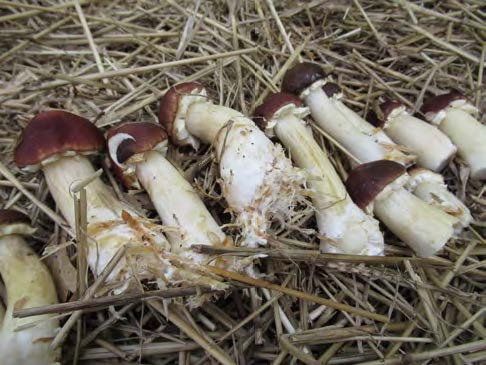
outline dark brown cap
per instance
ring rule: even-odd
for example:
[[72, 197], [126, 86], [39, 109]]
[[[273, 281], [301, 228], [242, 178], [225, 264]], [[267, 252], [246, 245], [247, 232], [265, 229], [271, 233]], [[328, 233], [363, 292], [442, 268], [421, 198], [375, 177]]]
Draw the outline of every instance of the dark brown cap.
[[406, 173], [405, 168], [400, 164], [396, 162], [388, 160], [379, 160], [360, 165], [351, 171], [345, 183], [348, 192], [352, 199], [361, 209], [365, 209], [376, 197], [384, 188], [402, 175]]
[[143, 122], [125, 123], [110, 129], [107, 133], [107, 141], [108, 153], [112, 167], [119, 178], [127, 188], [139, 188], [135, 177], [124, 173], [123, 164], [134, 155], [155, 149], [158, 145], [167, 140], [167, 135], [161, 126], [153, 123]]
[[68, 112], [60, 110], [52, 110], [40, 113], [33, 118], [25, 128], [15, 149], [14, 154], [15, 163], [20, 167], [32, 166], [38, 165], [44, 160], [50, 157], [70, 151], [85, 153], [93, 152], [103, 150], [105, 143], [103, 133], [93, 124], [89, 120]]
[[342, 92], [342, 91], [338, 84], [331, 82], [327, 82], [323, 85], [322, 89], [326, 94], [329, 97], [331, 97], [338, 94]]
[[421, 110], [423, 114], [432, 113], [437, 113], [446, 108], [454, 101], [459, 100], [467, 100], [467, 98], [461, 93], [455, 91], [435, 96], [428, 99], [423, 103]]
[[368, 112], [366, 119], [369, 123], [378, 128], [382, 128], [385, 125], [386, 121], [392, 112], [397, 108], [404, 107], [403, 103], [397, 100], [388, 99], [376, 106], [376, 110]]
[[292, 93], [298, 95], [313, 83], [326, 77], [326, 74], [322, 68], [322, 67], [314, 63], [307, 62], [303, 62], [296, 65], [292, 68], [287, 71], [283, 79], [282, 86], [282, 91]]
[[206, 91], [202, 84], [194, 82], [189, 82], [176, 85], [170, 88], [160, 100], [159, 111], [159, 122], [165, 129], [175, 144], [180, 142], [176, 135], [177, 132], [174, 127], [174, 123], [177, 117], [181, 103], [184, 97], [185, 96], [192, 93], [202, 93]]
[[10, 209], [0, 209], [0, 236], [12, 234], [19, 234], [28, 235], [32, 234], [35, 230], [30, 226], [31, 222], [28, 216], [18, 211]]
[[288, 105], [293, 105], [298, 108], [303, 106], [302, 101], [295, 95], [283, 92], [278, 92], [269, 95], [265, 98], [264, 102], [255, 109], [253, 119], [258, 126], [262, 129], [265, 130], [268, 124], [274, 117], [274, 116], [279, 110]]

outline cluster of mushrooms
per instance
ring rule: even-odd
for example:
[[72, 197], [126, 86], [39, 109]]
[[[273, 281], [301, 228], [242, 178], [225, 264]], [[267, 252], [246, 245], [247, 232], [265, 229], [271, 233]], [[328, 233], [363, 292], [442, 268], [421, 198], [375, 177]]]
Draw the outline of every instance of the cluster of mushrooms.
[[[343, 103], [341, 90], [315, 63], [301, 63], [287, 71], [282, 84], [282, 92], [269, 95], [255, 111], [252, 119], [233, 109], [213, 104], [204, 86], [194, 82], [175, 85], [160, 100], [159, 125], [146, 122], [126, 123], [113, 127], [105, 134], [85, 118], [60, 110], [42, 112], [33, 118], [24, 130], [15, 150], [15, 164], [24, 171], [42, 170], [52, 197], [71, 229], [77, 228], [71, 188], [76, 182], [86, 181], [88, 247], [87, 262], [94, 276], [99, 276], [122, 246], [126, 253], [106, 279], [112, 293], [120, 293], [146, 279], [161, 288], [188, 283], [222, 290], [227, 286], [208, 269], [212, 265], [252, 275], [259, 274], [251, 259], [222, 258], [214, 259], [190, 249], [195, 244], [230, 247], [236, 244], [219, 226], [191, 184], [166, 157], [169, 136], [172, 143], [197, 149], [202, 144], [213, 146], [219, 169], [222, 193], [241, 230], [240, 246], [255, 247], [267, 244], [267, 231], [273, 219], [285, 220], [303, 194], [310, 195], [315, 209], [322, 252], [361, 255], [384, 255], [383, 235], [373, 214], [420, 257], [434, 255], [455, 235], [472, 222], [470, 211], [447, 187], [440, 172], [457, 153], [468, 166], [472, 179], [486, 179], [486, 128], [472, 116], [478, 111], [459, 93], [449, 93], [432, 98], [423, 105], [422, 111], [429, 123], [412, 116], [400, 101], [386, 100], [364, 119]], [[59, 361], [59, 350], [49, 345], [59, 324], [56, 318], [45, 315], [22, 320], [12, 317], [13, 309], [52, 304], [57, 301], [54, 284], [47, 269], [22, 237], [34, 233], [27, 216], [15, 211], [0, 211], [0, 274], [6, 289], [5, 308], [0, 304], [0, 353], [10, 353], [12, 364], [29, 364], [33, 358], [36, 364], [51, 364]], [[97, 174], [88, 157], [105, 150], [115, 175], [126, 189], [145, 190], [164, 225], [157, 224], [119, 199]], [[354, 168], [343, 183], [324, 150], [316, 141], [305, 117], [310, 113], [317, 126], [352, 155]], [[277, 138], [290, 154], [290, 160], [281, 145], [273, 142]]]

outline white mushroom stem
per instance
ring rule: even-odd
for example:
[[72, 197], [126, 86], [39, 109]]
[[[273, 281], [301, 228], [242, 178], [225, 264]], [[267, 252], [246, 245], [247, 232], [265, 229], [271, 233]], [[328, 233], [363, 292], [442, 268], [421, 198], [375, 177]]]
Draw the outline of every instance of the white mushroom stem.
[[292, 158], [299, 167], [305, 169], [308, 175], [307, 179], [312, 189], [312, 198], [316, 211], [317, 223], [320, 234], [325, 237], [321, 239], [321, 251], [329, 253], [338, 253], [364, 255], [383, 255], [384, 249], [383, 236], [380, 231], [378, 222], [355, 205], [347, 193], [345, 187], [327, 156], [314, 139], [311, 132], [305, 125], [303, 121], [291, 113], [286, 113], [282, 111], [274, 118], [279, 119], [274, 123], [273, 131], [290, 152]]
[[4, 365], [51, 365], [60, 363], [60, 348], [51, 350], [50, 343], [55, 336], [59, 326], [59, 322], [54, 315], [42, 315], [25, 318], [13, 318], [13, 311], [18, 309], [49, 305], [57, 303], [57, 296], [53, 280], [47, 268], [20, 235], [12, 234], [0, 238], [0, 275], [6, 287], [7, 306], [2, 319], [0, 314], [0, 350], [1, 358], [0, 362]]
[[448, 137], [436, 127], [419, 119], [412, 116], [406, 112], [405, 107], [398, 107], [393, 110], [388, 117], [385, 123], [384, 128], [386, 132], [395, 142], [407, 147], [417, 156], [417, 164], [433, 171], [439, 171], [443, 169], [455, 155], [457, 149]]
[[471, 178], [476, 179], [486, 179], [486, 126], [482, 124], [470, 114], [476, 111], [474, 107], [463, 100], [458, 100], [451, 103], [448, 108], [434, 115], [427, 115], [427, 119], [438, 126], [452, 141], [457, 146], [459, 155], [464, 159], [471, 169]]
[[441, 210], [427, 204], [403, 188], [403, 186], [408, 176], [404, 175], [387, 186], [375, 199], [373, 205], [374, 214], [398, 237], [411, 247], [417, 255], [425, 257], [432, 256], [445, 246], [454, 233], [454, 227], [457, 223], [457, 219], [445, 213]]
[[269, 226], [270, 216], [285, 221], [290, 213], [301, 185], [304, 181], [303, 174], [297, 169], [293, 168], [289, 159], [285, 157], [283, 150], [280, 145], [274, 145], [252, 121], [233, 109], [214, 105], [206, 101], [191, 104], [187, 110], [185, 122], [186, 127], [190, 134], [207, 143], [213, 144], [216, 150], [222, 182], [223, 193], [231, 210], [235, 211], [238, 215], [237, 221], [242, 227], [245, 245], [254, 247], [260, 244], [266, 244], [266, 232]]
[[[137, 243], [141, 245], [139, 239], [140, 233], [121, 219], [122, 212], [126, 210], [130, 215], [138, 218], [137, 214], [131, 211], [129, 207], [123, 205], [100, 179], [96, 178], [86, 186], [88, 233], [88, 254], [87, 259], [90, 266], [96, 275], [99, 275], [104, 268], [120, 248], [128, 243]], [[93, 175], [95, 171], [87, 157], [77, 155], [69, 157], [60, 157], [42, 166], [50, 192], [61, 212], [71, 226], [75, 228], [75, 214], [73, 198], [70, 192], [70, 188], [73, 184]], [[163, 234], [159, 233], [151, 237], [156, 248], [161, 250], [169, 246]], [[117, 276], [122, 271], [127, 272], [124, 268], [126, 264], [123, 259], [111, 274], [110, 278]]]
[[327, 95], [322, 89], [323, 81], [317, 81], [305, 90], [300, 96], [309, 107], [313, 118], [318, 125], [341, 144], [354, 156], [363, 163], [379, 160], [386, 159], [395, 161], [403, 165], [408, 165], [413, 161], [413, 157], [407, 155], [400, 151], [399, 147], [392, 143], [386, 142], [384, 136], [378, 137], [374, 134], [357, 127], [357, 122], [356, 117], [350, 117], [349, 113], [343, 113]]
[[430, 205], [441, 209], [446, 213], [458, 218], [460, 224], [456, 227], [456, 232], [459, 233], [462, 229], [469, 226], [473, 219], [471, 213], [464, 203], [451, 192], [449, 191], [442, 175], [428, 171], [424, 171], [414, 176], [413, 174], [406, 186], [407, 190], [408, 190], [425, 202]]

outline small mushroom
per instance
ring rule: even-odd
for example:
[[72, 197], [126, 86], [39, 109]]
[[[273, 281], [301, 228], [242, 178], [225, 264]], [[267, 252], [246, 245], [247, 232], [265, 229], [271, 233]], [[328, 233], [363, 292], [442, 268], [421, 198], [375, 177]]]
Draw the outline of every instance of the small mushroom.
[[4, 365], [45, 365], [60, 364], [61, 348], [52, 349], [50, 344], [59, 328], [59, 321], [53, 314], [48, 314], [24, 318], [13, 318], [13, 310], [49, 305], [58, 303], [54, 281], [48, 269], [26, 242], [24, 238], [32, 235], [35, 229], [30, 226], [30, 219], [22, 213], [14, 210], [0, 210], [0, 277], [4, 282], [6, 290], [6, 305], [4, 309], [0, 299], [0, 363]]
[[471, 179], [486, 179], [486, 126], [482, 124], [471, 115], [478, 112], [474, 105], [471, 104], [463, 94], [456, 92], [451, 92], [430, 98], [422, 105], [422, 111], [429, 122], [435, 125], [451, 139], [458, 149], [458, 153], [471, 168]]
[[301, 196], [300, 192], [304, 179], [302, 172], [293, 167], [290, 160], [285, 156], [281, 146], [273, 144], [255, 124], [252, 120], [233, 109], [212, 104], [204, 87], [197, 83], [184, 83], [172, 87], [160, 100], [159, 121], [166, 129], [173, 142], [179, 145], [188, 145], [197, 148], [201, 142], [214, 145], [219, 167], [223, 194], [231, 211], [237, 213], [237, 222], [242, 228], [244, 240], [243, 245], [254, 246], [267, 243], [267, 230], [272, 219], [287, 220], [295, 203]]
[[435, 206], [441, 209], [445, 212], [459, 219], [460, 226], [455, 229], [458, 232], [469, 226], [473, 219], [469, 210], [462, 201], [449, 191], [442, 175], [420, 167], [413, 167], [408, 170], [410, 178], [405, 186], [408, 190], [425, 202], [430, 205]]
[[298, 97], [287, 93], [275, 93], [267, 97], [263, 103], [255, 109], [255, 121], [270, 136], [276, 135], [283, 144], [289, 151], [296, 165], [306, 171], [312, 192], [311, 196], [316, 210], [316, 215], [319, 232], [323, 237], [321, 241], [321, 251], [335, 253], [370, 255], [383, 255], [384, 249], [383, 235], [380, 231], [378, 222], [355, 205], [347, 193], [345, 186], [325, 153], [317, 143], [308, 127], [303, 119], [308, 113], [308, 108], [304, 107]]
[[140, 184], [147, 191], [164, 225], [176, 227], [174, 231], [168, 230], [167, 236], [171, 245], [171, 250], [179, 255], [188, 257], [198, 262], [207, 261], [207, 256], [195, 253], [189, 248], [192, 244], [215, 245], [224, 245], [226, 237], [191, 185], [165, 157], [167, 149], [167, 136], [161, 126], [152, 123], [140, 122], [138, 123], [125, 123], [110, 129], [107, 133], [107, 144], [111, 164], [122, 181], [127, 188], [140, 188]]
[[319, 127], [340, 143], [355, 157], [362, 163], [384, 159], [392, 160], [407, 166], [413, 163], [415, 158], [402, 152], [403, 148], [396, 145], [382, 132], [374, 128], [362, 118], [339, 101], [341, 94], [335, 84], [329, 82], [322, 68], [317, 64], [305, 62], [298, 64], [286, 72], [282, 84], [282, 90], [299, 96], [310, 109], [312, 117]]
[[384, 130], [387, 135], [391, 137], [393, 141], [406, 147], [417, 156], [417, 163], [421, 166], [434, 171], [439, 171], [443, 169], [455, 155], [457, 149], [447, 136], [436, 127], [417, 118], [408, 113], [404, 104], [397, 100], [387, 100], [377, 106], [375, 111], [368, 114], [368, 121], [376, 127]]
[[426, 203], [406, 190], [404, 186], [409, 178], [404, 167], [394, 161], [382, 160], [360, 165], [351, 171], [345, 184], [350, 195], [354, 201], [361, 209], [374, 212], [379, 219], [398, 237], [413, 249], [418, 256], [431, 256], [443, 248], [454, 233], [454, 228], [458, 223], [458, 219], [447, 214], [441, 210]]

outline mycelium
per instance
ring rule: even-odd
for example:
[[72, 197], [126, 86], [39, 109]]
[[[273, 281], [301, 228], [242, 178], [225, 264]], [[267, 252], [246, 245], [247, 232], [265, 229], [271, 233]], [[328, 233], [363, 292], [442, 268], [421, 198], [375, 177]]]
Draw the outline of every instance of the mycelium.
[[386, 135], [377, 131], [362, 118], [344, 105], [339, 99], [340, 94], [333, 85], [326, 87], [328, 80], [325, 73], [319, 65], [312, 63], [305, 62], [298, 64], [286, 72], [282, 84], [282, 91], [298, 95], [310, 109], [312, 117], [321, 128], [343, 146], [362, 163], [384, 159], [392, 160], [406, 166], [414, 162], [414, 157], [402, 152], [403, 148], [394, 144]]
[[445, 212], [455, 217], [459, 220], [460, 226], [455, 228], [458, 231], [469, 226], [472, 221], [472, 217], [469, 210], [464, 203], [451, 192], [449, 191], [442, 175], [420, 167], [413, 167], [408, 170], [410, 178], [405, 186], [408, 190], [430, 205], [435, 206], [441, 209]]
[[381, 160], [360, 165], [351, 171], [345, 184], [353, 200], [361, 209], [374, 212], [379, 219], [398, 237], [413, 249], [417, 255], [426, 257], [433, 255], [445, 246], [454, 233], [454, 228], [458, 223], [457, 219], [437, 208], [427, 204], [409, 192], [403, 187], [409, 178], [404, 167], [396, 162], [385, 160]]
[[445, 133], [458, 148], [458, 153], [465, 161], [469, 166], [471, 170], [471, 178], [476, 179], [486, 179], [486, 127], [472, 116], [479, 111], [470, 103], [465, 96], [457, 92], [451, 92], [430, 98], [422, 105], [422, 111], [429, 122], [437, 126], [441, 131]]
[[167, 149], [167, 136], [161, 126], [152, 123], [140, 122], [138, 123], [127, 123], [114, 127], [107, 132], [107, 144], [111, 164], [127, 189], [134, 188], [140, 189], [140, 184], [147, 192], [164, 225], [172, 226], [175, 230], [168, 230], [167, 236], [171, 244], [172, 252], [202, 263], [209, 258], [204, 255], [194, 253], [189, 246], [196, 244], [217, 246], [231, 245], [231, 239], [224, 234], [191, 185], [172, 164], [165, 157]]
[[0, 278], [5, 285], [6, 290], [5, 303], [5, 309], [0, 298], [0, 363], [4, 365], [47, 365], [60, 364], [60, 348], [52, 349], [50, 343], [58, 331], [59, 321], [51, 314], [42, 315], [25, 318], [13, 318], [13, 311], [18, 309], [49, 305], [57, 303], [57, 295], [53, 280], [46, 266], [29, 246], [24, 238], [32, 235], [35, 230], [31, 227], [29, 218], [20, 212], [12, 210], [0, 210]]
[[314, 139], [311, 131], [303, 119], [308, 113], [308, 108], [304, 107], [298, 97], [287, 93], [276, 93], [267, 97], [263, 103], [255, 109], [255, 122], [270, 136], [276, 135], [283, 144], [289, 151], [296, 165], [305, 170], [312, 191], [311, 195], [316, 211], [317, 224], [321, 235], [321, 251], [331, 253], [338, 253], [364, 255], [383, 255], [384, 249], [383, 236], [380, 231], [378, 222], [355, 205], [347, 193], [344, 185], [327, 156]]
[[[121, 260], [108, 278], [111, 284], [119, 286], [118, 291], [125, 289], [131, 280], [156, 279], [159, 285], [174, 284], [180, 281], [189, 281], [218, 286], [218, 282], [207, 279], [201, 279], [200, 273], [204, 271], [191, 262], [184, 262], [179, 256], [175, 257], [169, 251], [169, 245], [160, 227], [149, 222], [117, 199], [113, 192], [100, 180], [97, 176], [86, 186], [88, 234], [88, 251], [87, 260], [95, 275], [99, 275], [119, 249], [127, 247], [126, 258]], [[74, 183], [93, 177], [96, 173], [87, 156], [105, 148], [105, 139], [100, 130], [86, 119], [65, 111], [55, 110], [41, 113], [31, 120], [25, 129], [15, 150], [15, 162], [19, 167], [31, 169], [40, 167], [44, 173], [49, 190], [58, 207], [71, 227], [75, 227], [75, 211], [70, 189]]]
[[283, 221], [291, 214], [293, 206], [298, 197], [304, 179], [301, 171], [293, 167], [290, 161], [285, 155], [281, 146], [273, 144], [255, 124], [252, 120], [233, 109], [212, 104], [204, 87], [197, 83], [184, 83], [172, 87], [160, 100], [159, 121], [164, 126], [174, 143], [181, 145], [189, 145], [197, 149], [200, 143], [213, 144], [219, 165], [223, 194], [228, 204], [229, 209], [237, 214], [237, 221], [241, 226], [244, 239], [243, 245], [254, 246], [266, 243], [270, 219], [275, 218]]
[[387, 100], [377, 105], [375, 111], [370, 112], [367, 117], [368, 121], [376, 127], [384, 130], [387, 135], [391, 137], [393, 141], [406, 147], [417, 156], [417, 164], [433, 171], [439, 171], [443, 169], [455, 155], [457, 149], [448, 137], [436, 127], [409, 114], [404, 104], [396, 100]]

